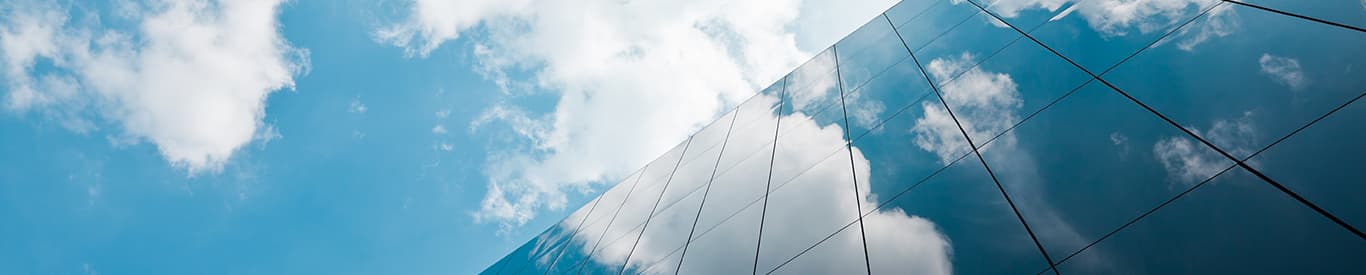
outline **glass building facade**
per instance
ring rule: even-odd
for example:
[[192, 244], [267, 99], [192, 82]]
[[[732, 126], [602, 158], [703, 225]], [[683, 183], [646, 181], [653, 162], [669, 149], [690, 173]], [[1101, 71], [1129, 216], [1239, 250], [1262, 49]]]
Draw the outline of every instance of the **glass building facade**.
[[1366, 68], [1366, 0], [1166, 0], [904, 0], [847, 36], [489, 267], [483, 274], [879, 274], [1226, 273], [1325, 274], [1366, 272], [1366, 181], [1360, 171], [1366, 162]]

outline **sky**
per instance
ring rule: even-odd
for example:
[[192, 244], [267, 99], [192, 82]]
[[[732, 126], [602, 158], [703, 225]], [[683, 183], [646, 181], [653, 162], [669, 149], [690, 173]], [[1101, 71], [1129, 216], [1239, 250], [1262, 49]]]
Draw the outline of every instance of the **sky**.
[[[692, 134], [895, 3], [889, 0], [841, 1], [766, 0], [762, 1], [450, 1], [416, 0], [366, 1], [276, 0], [254, 1], [167, 0], [53, 1], [2, 0], [0, 4], [0, 187], [0, 241], [0, 274], [294, 274], [465, 274], [478, 272]], [[1292, 64], [1269, 55], [1263, 63], [1283, 68]]]

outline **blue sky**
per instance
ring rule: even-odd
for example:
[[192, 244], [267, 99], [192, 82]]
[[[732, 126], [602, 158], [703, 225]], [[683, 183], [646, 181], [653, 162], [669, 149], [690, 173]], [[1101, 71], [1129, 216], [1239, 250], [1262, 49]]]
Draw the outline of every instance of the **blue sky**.
[[645, 3], [610, 1], [235, 1], [154, 0], [150, 1], [0, 1], [0, 60], [4, 60], [0, 133], [0, 220], [6, 221], [0, 232], [0, 274], [294, 274], [440, 274], [477, 272], [645, 163], [892, 4], [892, 0], [825, 3], [814, 1], [662, 1]]

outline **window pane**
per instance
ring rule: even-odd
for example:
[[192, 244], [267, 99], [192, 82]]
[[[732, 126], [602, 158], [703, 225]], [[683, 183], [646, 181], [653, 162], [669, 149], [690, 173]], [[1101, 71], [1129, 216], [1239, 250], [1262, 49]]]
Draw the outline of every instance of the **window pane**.
[[1348, 274], [1366, 270], [1366, 262], [1359, 260], [1366, 253], [1366, 242], [1302, 205], [1244, 170], [1235, 167], [1214, 180], [1059, 265], [1059, 270], [1065, 273], [1095, 274], [1104, 273], [1172, 274]]
[[[809, 169], [799, 172], [792, 181], [776, 186], [769, 194], [765, 214], [758, 261], [758, 270], [770, 270], [858, 218], [857, 194], [854, 189], [853, 174], [848, 151], [841, 149], [827, 156], [818, 151], [807, 150], [810, 147], [779, 147], [774, 163], [781, 162], [813, 162], [818, 163]], [[807, 135], [795, 136], [792, 138], [806, 138]], [[823, 158], [823, 161], [810, 161]]]
[[[1076, 3], [1074, 11], [1047, 22], [1030, 33], [1036, 38], [1094, 73], [1099, 74], [1134, 52], [1144, 48], [1160, 37], [1213, 5], [1218, 4], [1220, 0], [1182, 0], [1178, 1], [1083, 1]], [[1207, 34], [1190, 33], [1179, 41], [1169, 41], [1163, 44], [1189, 45], [1218, 34], [1222, 29], [1206, 29]]]
[[589, 255], [597, 246], [603, 234], [613, 218], [617, 215], [618, 210], [627, 196], [638, 182], [640, 170], [601, 195], [597, 200], [597, 205], [586, 218], [585, 222], [569, 242], [550, 262], [546, 267], [524, 268], [520, 272], [504, 274], [544, 274], [547, 268], [557, 274], [574, 273]]
[[1359, 229], [1366, 228], [1366, 208], [1361, 207], [1360, 194], [1366, 193], [1366, 183], [1362, 182], [1361, 164], [1366, 163], [1366, 157], [1360, 153], [1366, 151], [1366, 122], [1366, 101], [1360, 100], [1350, 105], [1258, 155], [1248, 163], [1266, 175], [1336, 216]]
[[1049, 266], [975, 155], [957, 161], [928, 180], [901, 194], [890, 198], [890, 202], [863, 217], [867, 239], [869, 263], [874, 274], [1032, 274]]
[[1244, 2], [1292, 13], [1359, 28], [1366, 28], [1366, 3], [1359, 0], [1317, 0], [1313, 1], [1293, 0], [1241, 0]]
[[868, 272], [863, 255], [863, 242], [857, 223], [843, 229], [830, 238], [823, 241], [802, 254], [777, 268], [770, 274], [859, 274]]
[[600, 243], [591, 255], [591, 260], [585, 264], [582, 270], [591, 274], [598, 271], [609, 271], [614, 274], [625, 261], [646, 220], [654, 210], [656, 205], [663, 191], [667, 188], [671, 175], [689, 144], [685, 141], [646, 166], [640, 180], [627, 196], [616, 216], [611, 220], [611, 224], [602, 235]]
[[1011, 195], [1015, 204], [1054, 260], [1072, 253], [1159, 204], [1231, 166], [1232, 162], [1098, 82], [1093, 82], [994, 141], [981, 152], [998, 179]]
[[[1179, 36], [1143, 52], [1104, 77], [1125, 91], [1238, 158], [1243, 158], [1360, 94], [1366, 87], [1366, 78], [1360, 77], [1361, 64], [1366, 64], [1366, 54], [1361, 54], [1361, 46], [1366, 44], [1366, 34], [1232, 4], [1225, 4], [1207, 16], [1181, 30], [1187, 36]], [[1191, 33], [1211, 30], [1220, 29], [1219, 35], [1210, 35], [1197, 44], [1183, 44]]]

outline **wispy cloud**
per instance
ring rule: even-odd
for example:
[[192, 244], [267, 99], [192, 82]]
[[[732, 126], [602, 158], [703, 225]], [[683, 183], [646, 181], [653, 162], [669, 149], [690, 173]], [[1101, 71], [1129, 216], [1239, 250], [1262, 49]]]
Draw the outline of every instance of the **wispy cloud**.
[[1260, 67], [1260, 71], [1270, 77], [1273, 81], [1287, 86], [1296, 91], [1302, 90], [1308, 85], [1308, 81], [1298, 60], [1293, 58], [1275, 56], [1264, 53], [1258, 60]]
[[366, 105], [365, 105], [360, 101], [359, 97], [354, 97], [350, 103], [348, 107], [348, 112], [358, 114], [362, 114], [366, 113], [368, 109]]

